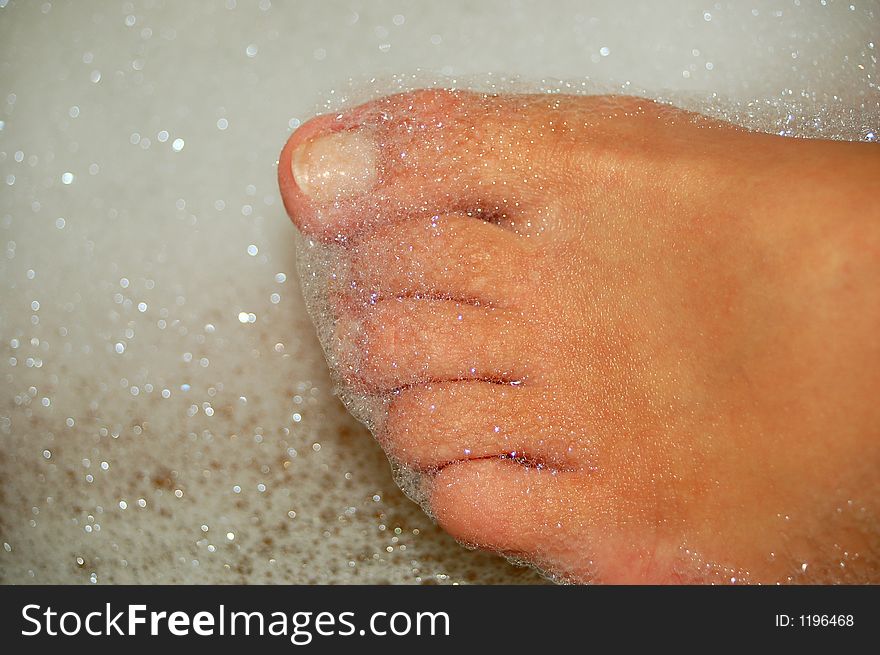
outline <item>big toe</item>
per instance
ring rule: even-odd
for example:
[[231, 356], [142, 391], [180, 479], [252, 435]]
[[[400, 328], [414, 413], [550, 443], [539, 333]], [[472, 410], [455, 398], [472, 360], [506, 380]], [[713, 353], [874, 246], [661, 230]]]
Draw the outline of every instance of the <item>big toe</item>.
[[290, 166], [293, 180], [301, 193], [316, 202], [323, 203], [358, 195], [369, 191], [377, 180], [379, 153], [374, 139], [366, 131], [344, 130], [319, 135], [295, 145], [291, 153]]
[[322, 115], [307, 122], [290, 137], [279, 158], [279, 184], [287, 211], [302, 232], [325, 241], [350, 236], [371, 226], [413, 216], [467, 212], [478, 217], [499, 218], [525, 210], [529, 186], [528, 172], [533, 164], [527, 148], [517, 145], [525, 136], [519, 99], [456, 91], [422, 90], [380, 98], [342, 113]]

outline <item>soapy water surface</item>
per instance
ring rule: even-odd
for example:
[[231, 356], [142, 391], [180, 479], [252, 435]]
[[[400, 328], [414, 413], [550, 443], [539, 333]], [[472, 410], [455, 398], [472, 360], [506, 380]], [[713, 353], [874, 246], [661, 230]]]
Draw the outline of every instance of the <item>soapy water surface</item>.
[[[439, 199], [429, 191], [438, 184], [427, 162], [417, 164], [426, 172], [421, 184], [414, 184], [405, 200], [395, 205], [392, 196], [378, 201], [386, 215], [373, 217], [343, 200], [330, 204], [317, 222], [344, 222], [347, 234], [329, 232], [319, 237], [297, 234], [298, 270], [306, 302], [335, 381], [336, 392], [352, 415], [366, 426], [387, 450], [398, 486], [431, 516], [426, 481], [449, 461], [473, 456], [466, 435], [461, 453], [434, 446], [448, 455], [440, 466], [433, 460], [426, 464], [411, 452], [395, 453], [382, 438], [391, 403], [411, 386], [425, 386], [429, 392], [442, 381], [431, 379], [432, 359], [443, 358], [425, 334], [413, 368], [400, 378], [397, 361], [382, 361], [393, 370], [394, 383], [381, 390], [365, 388], [361, 381], [376, 358], [363, 335], [367, 321], [373, 336], [400, 330], [400, 318], [387, 322], [374, 309], [384, 303], [416, 303], [418, 321], [424, 321], [424, 312], [436, 311], [435, 321], [442, 331], [444, 322], [463, 340], [469, 336], [459, 323], [467, 318], [467, 306], [481, 303], [468, 298], [432, 297], [420, 294], [436, 271], [423, 271], [398, 253], [416, 251], [433, 238], [460, 245], [454, 224], [447, 225], [442, 211], [434, 211]], [[652, 92], [629, 85], [601, 85], [594, 81], [526, 80], [499, 74], [451, 81], [422, 73], [351, 82], [347, 89], [334, 89], [315, 113], [335, 115], [345, 130], [345, 113], [357, 105], [395, 94], [432, 89], [481, 94], [487, 99], [499, 95], [534, 94], [532, 98], [517, 101], [552, 106], [554, 97], [567, 95], [600, 96], [605, 117], [630, 111], [625, 96], [651, 99], [669, 107], [669, 115], [658, 120], [689, 120], [707, 129], [713, 129], [712, 117], [751, 130], [789, 137], [874, 142], [880, 132], [880, 101], [866, 98], [859, 106], [824, 105], [806, 93], [753, 102], [732, 101], [714, 94], [705, 96]], [[457, 153], [462, 162], [458, 174], [439, 143], [432, 143], [430, 133], [420, 128], [417, 103], [387, 114], [381, 102], [374, 113], [359, 117], [359, 129], [369, 133], [376, 125], [390, 120], [404, 127], [385, 146], [393, 166], [412, 167], [412, 139], [419, 140], [418, 152], [433, 153], [444, 169], [443, 187], [454, 190], [439, 201], [446, 210], [453, 207], [466, 216], [504, 225], [526, 239], [544, 231], [539, 210], [527, 223], [515, 222], [517, 192], [521, 196], [532, 182], [526, 169], [520, 189], [511, 189], [494, 206], [456, 206], [455, 189], [467, 189], [467, 176], [485, 143], [470, 150], [466, 144]], [[749, 582], [749, 572], [732, 564], [707, 561], [682, 543], [679, 576], [698, 582]], [[487, 375], [466, 363], [450, 380], [487, 380], [516, 387], [525, 382], [513, 369], [498, 368]], [[779, 581], [860, 581], [850, 577], [843, 560], [860, 554], [840, 551], [841, 569], [814, 567], [809, 577], [791, 575]], [[390, 236], [400, 223], [388, 216], [405, 217], [408, 208], [419, 207], [430, 217], [415, 234], [405, 229], [400, 237]], [[479, 271], [479, 263], [451, 247], [441, 268]], [[532, 566], [551, 579], [566, 583], [567, 577], [543, 566], [539, 559], [509, 555], [510, 562]], [[508, 141], [518, 142], [514, 135], [502, 133], [487, 139], [495, 160], [504, 160]], [[575, 421], [548, 428], [568, 431], [589, 456], [592, 444]], [[530, 311], [525, 310], [510, 323], [500, 316], [491, 338], [500, 343]], [[443, 433], [427, 439], [417, 420], [405, 417], [408, 441], [443, 441]], [[534, 461], [513, 449], [497, 457], [515, 459], [528, 466], [555, 468], [552, 462]], [[458, 117], [476, 127], [478, 143], [488, 138], [480, 131], [480, 118]], [[516, 261], [509, 261], [510, 281], [525, 274]], [[381, 288], [390, 277], [398, 297], [386, 297]], [[543, 401], [564, 407], [566, 399], [549, 395]], [[516, 434], [515, 426], [495, 425], [495, 432]], [[362, 222], [355, 224], [342, 215], [346, 212], [357, 214]], [[444, 315], [449, 300], [458, 302], [451, 316]], [[377, 270], [364, 269], [364, 262], [380, 262]], [[351, 315], [366, 317], [373, 312], [374, 318], [351, 322]], [[447, 398], [453, 402], [458, 388], [451, 386]], [[548, 126], [534, 125], [535, 136]], [[404, 464], [396, 455], [403, 454], [411, 463]], [[686, 109], [694, 114], [682, 114], [674, 108]], [[537, 282], [531, 292], [542, 294]], [[407, 307], [395, 309], [406, 317]], [[485, 420], [494, 420], [489, 407]], [[445, 127], [438, 121], [437, 133]]]

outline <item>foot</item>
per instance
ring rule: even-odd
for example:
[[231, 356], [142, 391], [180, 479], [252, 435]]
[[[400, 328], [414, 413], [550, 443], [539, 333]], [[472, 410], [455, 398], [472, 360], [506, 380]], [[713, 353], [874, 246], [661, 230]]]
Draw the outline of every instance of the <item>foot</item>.
[[831, 581], [880, 581], [880, 402], [880, 285], [880, 156], [871, 145], [790, 139], [758, 133], [639, 98], [566, 96], [490, 96], [460, 92], [424, 91], [387, 97], [340, 114], [320, 116], [297, 130], [280, 154], [279, 179], [285, 206], [310, 246], [304, 268], [308, 288], [319, 288], [329, 360], [343, 386], [393, 460], [421, 475], [420, 490], [436, 521], [460, 541], [529, 562], [561, 580], [617, 583]]

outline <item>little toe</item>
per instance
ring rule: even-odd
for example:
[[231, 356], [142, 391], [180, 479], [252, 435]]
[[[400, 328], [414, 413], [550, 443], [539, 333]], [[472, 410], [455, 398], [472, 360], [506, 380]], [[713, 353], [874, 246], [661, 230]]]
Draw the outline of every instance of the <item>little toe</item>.
[[470, 545], [521, 557], [550, 571], [563, 571], [580, 579], [589, 579], [592, 575], [590, 560], [583, 556], [595, 547], [583, 540], [598, 532], [595, 528], [607, 510], [599, 482], [591, 489], [589, 477], [577, 472], [563, 472], [523, 466], [511, 460], [499, 459], [483, 459], [452, 464], [444, 468], [428, 483], [430, 507], [439, 524], [457, 539]]

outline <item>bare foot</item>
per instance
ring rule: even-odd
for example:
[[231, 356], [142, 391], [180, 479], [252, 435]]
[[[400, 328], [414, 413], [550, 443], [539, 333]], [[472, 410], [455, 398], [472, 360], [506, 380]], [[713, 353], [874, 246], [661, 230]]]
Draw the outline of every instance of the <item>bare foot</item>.
[[762, 134], [638, 98], [563, 96], [490, 96], [459, 92], [425, 91], [383, 98], [341, 114], [321, 116], [300, 127], [282, 151], [278, 173], [285, 204], [296, 225], [314, 243], [332, 244], [336, 265], [307, 272], [327, 287], [334, 319], [329, 361], [348, 389], [387, 401], [370, 422], [391, 458], [423, 473], [428, 507], [445, 529], [463, 542], [526, 560], [565, 580], [621, 583], [695, 581], [880, 581], [880, 401], [880, 152], [872, 145], [790, 139]]

